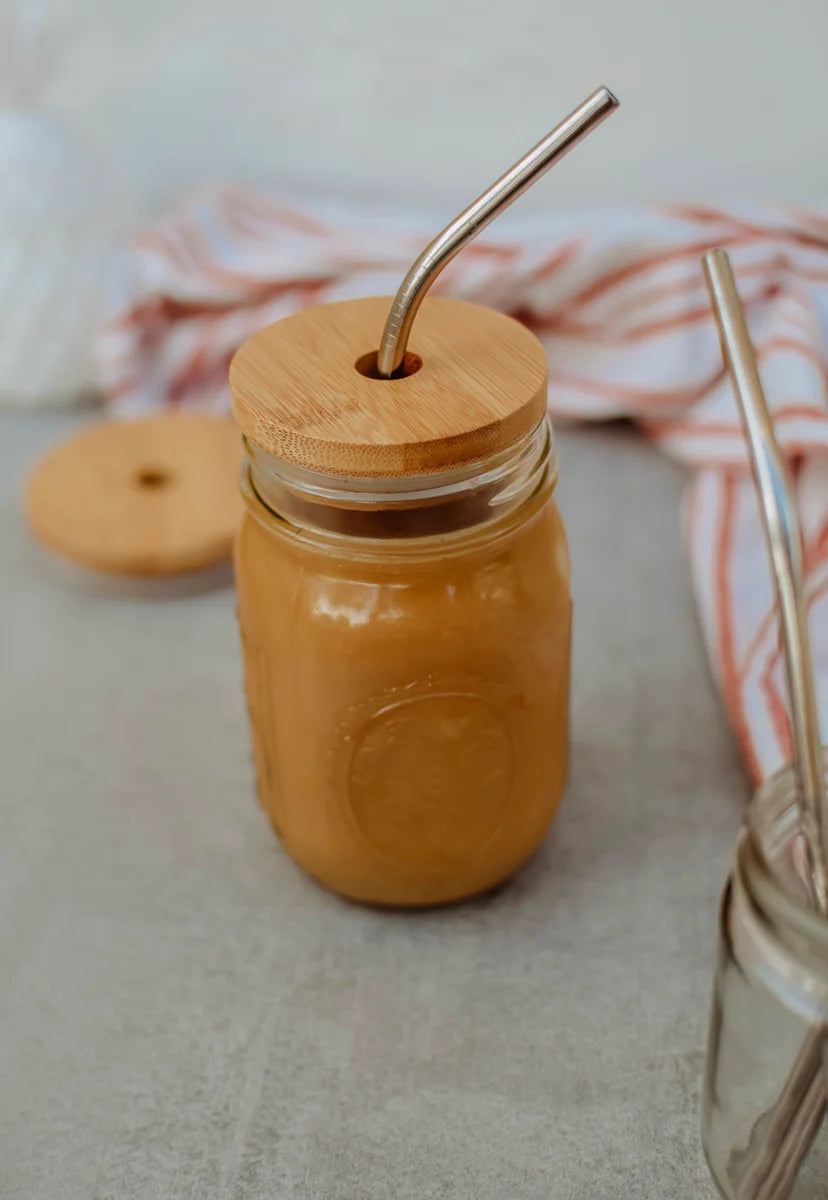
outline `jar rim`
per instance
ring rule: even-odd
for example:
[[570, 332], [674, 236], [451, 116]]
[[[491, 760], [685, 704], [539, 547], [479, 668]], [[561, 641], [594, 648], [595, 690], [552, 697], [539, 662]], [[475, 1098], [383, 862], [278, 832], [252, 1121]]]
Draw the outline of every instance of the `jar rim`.
[[[808, 881], [801, 873], [797, 873], [798, 891], [784, 881], [774, 865], [772, 850], [783, 842], [790, 844], [801, 835], [797, 797], [798, 783], [794, 764], [787, 764], [763, 781], [748, 805], [737, 850], [737, 860], [751, 895], [764, 914], [779, 928], [793, 933], [804, 939], [820, 958], [824, 958], [828, 970], [828, 919], [816, 909], [807, 893]], [[824, 768], [828, 776], [828, 747], [823, 747]]]
[[277, 474], [283, 485], [320, 503], [338, 505], [376, 507], [414, 506], [463, 493], [472, 482], [476, 486], [495, 484], [506, 475], [513, 472], [521, 456], [532, 457], [536, 452], [536, 440], [543, 434], [544, 443], [541, 449], [553, 482], [557, 481], [559, 466], [554, 430], [546, 414], [533, 428], [509, 445], [480, 460], [437, 472], [406, 476], [344, 476], [304, 467], [270, 454], [255, 442], [243, 435], [243, 444], [256, 473], [267, 471]]
[[358, 543], [372, 547], [372, 554], [384, 546], [391, 555], [405, 547], [406, 554], [419, 546], [431, 546], [437, 538], [445, 551], [455, 540], [464, 541], [475, 531], [492, 533], [537, 495], [550, 496], [557, 482], [558, 464], [551, 425], [548, 417], [506, 451], [500, 451], [481, 462], [435, 475], [412, 477], [402, 481], [397, 478], [344, 478], [321, 475], [274, 458], [254, 444], [247, 446], [248, 456], [242, 472], [242, 493], [255, 516], [259, 510], [255, 502], [299, 536], [323, 536], [331, 546], [350, 547]]

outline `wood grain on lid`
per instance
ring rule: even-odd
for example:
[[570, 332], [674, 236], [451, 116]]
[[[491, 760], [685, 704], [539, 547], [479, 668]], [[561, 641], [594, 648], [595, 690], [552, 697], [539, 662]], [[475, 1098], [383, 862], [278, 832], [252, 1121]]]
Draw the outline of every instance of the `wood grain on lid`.
[[416, 373], [395, 380], [374, 379], [360, 373], [355, 364], [377, 348], [391, 298], [378, 297], [311, 308], [260, 330], [239, 349], [231, 364], [230, 379], [235, 417], [245, 435], [270, 454], [299, 466], [336, 475], [403, 476], [430, 473], [478, 461], [512, 444], [538, 424], [546, 409], [547, 364], [543, 350], [535, 335], [510, 317], [465, 301], [427, 297], [418, 313], [408, 350], [423, 361]]
[[203, 568], [228, 559], [243, 510], [237, 482], [243, 451], [238, 431], [230, 420], [208, 416], [168, 414], [134, 421], [111, 421], [89, 427], [51, 450], [35, 467], [27, 480], [25, 502], [29, 525], [38, 540], [65, 557], [98, 570], [123, 575], [169, 575]]

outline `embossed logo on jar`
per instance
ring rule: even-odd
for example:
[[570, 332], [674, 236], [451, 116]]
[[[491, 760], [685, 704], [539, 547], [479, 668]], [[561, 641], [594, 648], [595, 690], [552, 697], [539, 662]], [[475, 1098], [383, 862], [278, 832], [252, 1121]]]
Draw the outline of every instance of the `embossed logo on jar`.
[[350, 763], [348, 792], [354, 818], [365, 840], [385, 859], [416, 868], [440, 870], [467, 859], [496, 833], [502, 822], [512, 782], [512, 749], [509, 734], [495, 708], [479, 697], [462, 694], [431, 693], [390, 704], [370, 720], [359, 737]]

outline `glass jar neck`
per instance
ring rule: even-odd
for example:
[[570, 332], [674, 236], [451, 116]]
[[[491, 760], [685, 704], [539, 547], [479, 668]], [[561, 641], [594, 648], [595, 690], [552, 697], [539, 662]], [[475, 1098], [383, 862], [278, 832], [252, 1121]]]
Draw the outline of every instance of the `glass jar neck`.
[[[782, 997], [787, 1005], [814, 1019], [828, 1022], [828, 920], [815, 909], [812, 889], [807, 876], [807, 858], [799, 817], [796, 774], [790, 765], [766, 780], [750, 803], [737, 846], [733, 880], [729, 933], [739, 952], [739, 962], [760, 974], [764, 982]], [[828, 751], [825, 760], [828, 774]]]
[[551, 491], [557, 481], [558, 467], [551, 424], [545, 418], [534, 430], [505, 451], [480, 462], [438, 473], [402, 478], [366, 478], [342, 477], [311, 471], [271, 456], [254, 443], [246, 440], [247, 461], [244, 468], [251, 491], [270, 512], [301, 528], [367, 539], [419, 538], [465, 530], [507, 517], [543, 488]]

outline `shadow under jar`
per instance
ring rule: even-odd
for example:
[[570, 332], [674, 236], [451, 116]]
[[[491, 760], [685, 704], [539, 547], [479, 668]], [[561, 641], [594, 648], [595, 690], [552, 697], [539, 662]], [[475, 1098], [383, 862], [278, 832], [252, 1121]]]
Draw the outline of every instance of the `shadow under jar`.
[[545, 416], [546, 362], [537, 338], [507, 317], [465, 302], [426, 298], [419, 314], [406, 373], [388, 381], [366, 374], [390, 301], [382, 298], [309, 309], [263, 330], [241, 348], [230, 371], [235, 410], [248, 450], [241, 486], [248, 510], [237, 542], [235, 562], [247, 692], [261, 802], [290, 855], [320, 882], [354, 899], [389, 905], [427, 905], [460, 899], [493, 887], [509, 876], [537, 847], [558, 807], [567, 765], [571, 605], [569, 555], [553, 493], [558, 472], [551, 429]]
[[808, 858], [800, 824], [795, 772], [789, 766], [767, 780], [750, 803], [738, 842], [733, 870], [721, 902], [719, 947], [703, 1097], [702, 1140], [713, 1177], [726, 1200], [814, 1200], [828, 1195], [828, 1125], [824, 1119], [828, 1088], [828, 921], [815, 909], [808, 877]]

